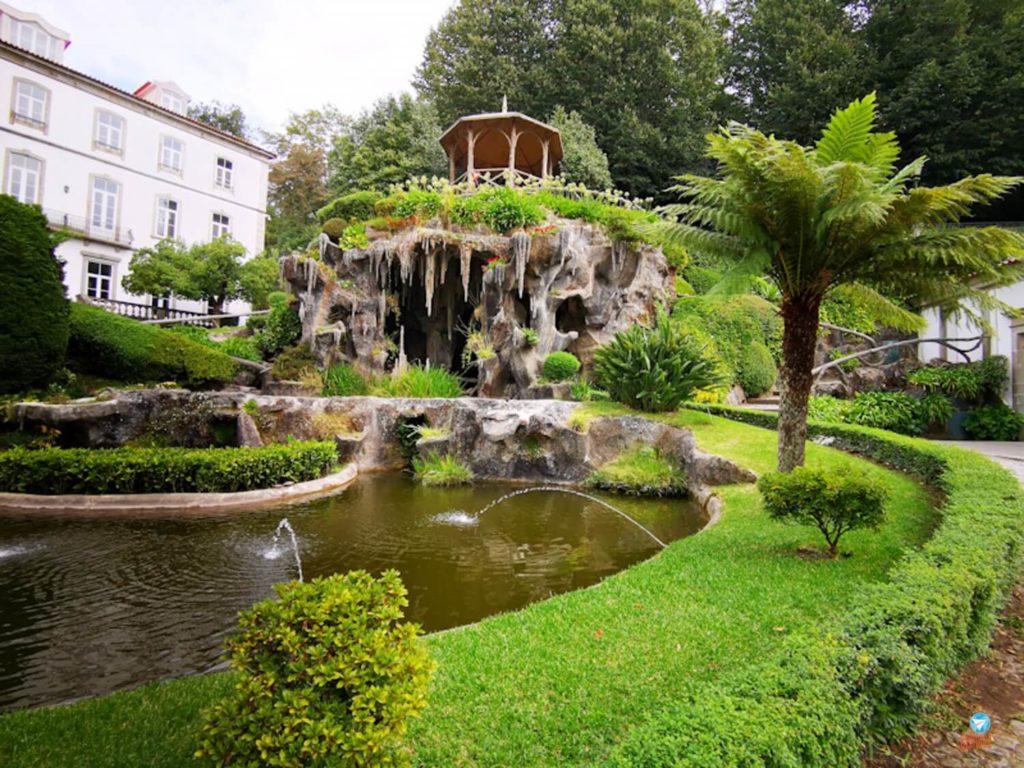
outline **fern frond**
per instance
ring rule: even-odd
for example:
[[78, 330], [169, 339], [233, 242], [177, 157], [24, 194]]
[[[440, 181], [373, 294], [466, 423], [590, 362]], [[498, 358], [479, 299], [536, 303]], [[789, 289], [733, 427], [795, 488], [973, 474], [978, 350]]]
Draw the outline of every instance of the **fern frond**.
[[921, 316], [902, 307], [876, 290], [862, 283], [846, 283], [832, 288], [830, 294], [847, 297], [868, 315], [870, 319], [882, 326], [908, 332], [916, 332], [925, 328], [925, 321]]
[[865, 150], [874, 125], [876, 113], [876, 96], [873, 92], [851, 103], [848, 107], [835, 111], [815, 148], [816, 160], [823, 166], [839, 161], [850, 160], [860, 162], [864, 160]]

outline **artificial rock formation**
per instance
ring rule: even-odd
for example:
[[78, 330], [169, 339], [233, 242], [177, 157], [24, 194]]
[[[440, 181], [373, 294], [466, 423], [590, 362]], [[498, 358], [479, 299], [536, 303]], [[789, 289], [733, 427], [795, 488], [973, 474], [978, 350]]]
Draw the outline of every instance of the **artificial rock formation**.
[[477, 231], [454, 231], [437, 227], [408, 227], [395, 233], [371, 232], [368, 248], [341, 251], [322, 236], [320, 261], [293, 256], [282, 259], [282, 274], [299, 300], [304, 335], [323, 365], [346, 360], [368, 374], [379, 374], [408, 362], [441, 366], [476, 380], [478, 395], [522, 397], [536, 384], [544, 358], [553, 351], [570, 351], [588, 366], [594, 349], [631, 324], [651, 319], [659, 302], [669, 299], [673, 280], [667, 261], [660, 249], [611, 241], [600, 227], [579, 221], [555, 220], [547, 226], [504, 236]]

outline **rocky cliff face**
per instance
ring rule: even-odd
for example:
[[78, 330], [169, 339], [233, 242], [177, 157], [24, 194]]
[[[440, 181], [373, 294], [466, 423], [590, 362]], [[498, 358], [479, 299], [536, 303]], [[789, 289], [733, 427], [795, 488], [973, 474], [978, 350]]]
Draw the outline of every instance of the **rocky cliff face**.
[[372, 232], [369, 248], [341, 251], [324, 238], [321, 242], [321, 261], [288, 257], [282, 261], [282, 273], [300, 302], [304, 336], [324, 365], [344, 359], [368, 373], [379, 373], [410, 362], [442, 366], [475, 379], [478, 395], [520, 397], [539, 379], [543, 359], [553, 351], [569, 350], [588, 366], [595, 348], [632, 323], [649, 320], [658, 304], [670, 298], [673, 276], [660, 249], [611, 241], [600, 228], [578, 221], [558, 220], [550, 226], [507, 236], [429, 227], [410, 227], [395, 233]]

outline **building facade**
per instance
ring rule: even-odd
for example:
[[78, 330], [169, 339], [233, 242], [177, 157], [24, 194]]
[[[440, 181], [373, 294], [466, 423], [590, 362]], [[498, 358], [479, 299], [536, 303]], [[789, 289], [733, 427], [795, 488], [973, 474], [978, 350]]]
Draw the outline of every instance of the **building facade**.
[[[187, 118], [188, 96], [176, 83], [149, 81], [131, 94], [62, 65], [61, 60], [69, 35], [38, 18], [0, 3], [0, 103], [8, 108], [0, 123], [1, 191], [27, 203], [39, 204], [53, 227], [73, 234], [56, 249], [64, 265], [69, 297], [85, 296], [99, 300], [154, 305], [155, 297], [130, 295], [120, 284], [134, 252], [168, 238], [179, 239], [190, 245], [227, 234], [244, 246], [249, 257], [263, 249], [270, 151]], [[173, 300], [160, 305], [201, 312], [207, 309], [196, 302]], [[240, 311], [238, 302], [229, 311]]]

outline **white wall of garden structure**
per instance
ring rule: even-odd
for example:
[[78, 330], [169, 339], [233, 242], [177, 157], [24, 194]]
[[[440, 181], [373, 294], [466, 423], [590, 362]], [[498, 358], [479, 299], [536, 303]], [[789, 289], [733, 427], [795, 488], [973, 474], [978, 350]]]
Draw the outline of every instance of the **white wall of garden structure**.
[[[129, 295], [120, 284], [134, 252], [170, 236], [190, 244], [207, 241], [226, 231], [252, 256], [263, 249], [270, 151], [187, 118], [188, 95], [173, 82], [148, 81], [131, 94], [64, 66], [61, 62], [68, 35], [40, 18], [0, 3], [0, 150], [1, 192], [41, 206], [52, 227], [69, 230], [75, 236], [59, 245], [56, 255], [65, 262], [65, 280], [70, 298], [79, 296], [150, 304], [154, 297]], [[205, 313], [206, 307], [197, 302], [171, 300], [169, 307]], [[244, 303], [233, 302], [228, 311], [244, 311]]]

